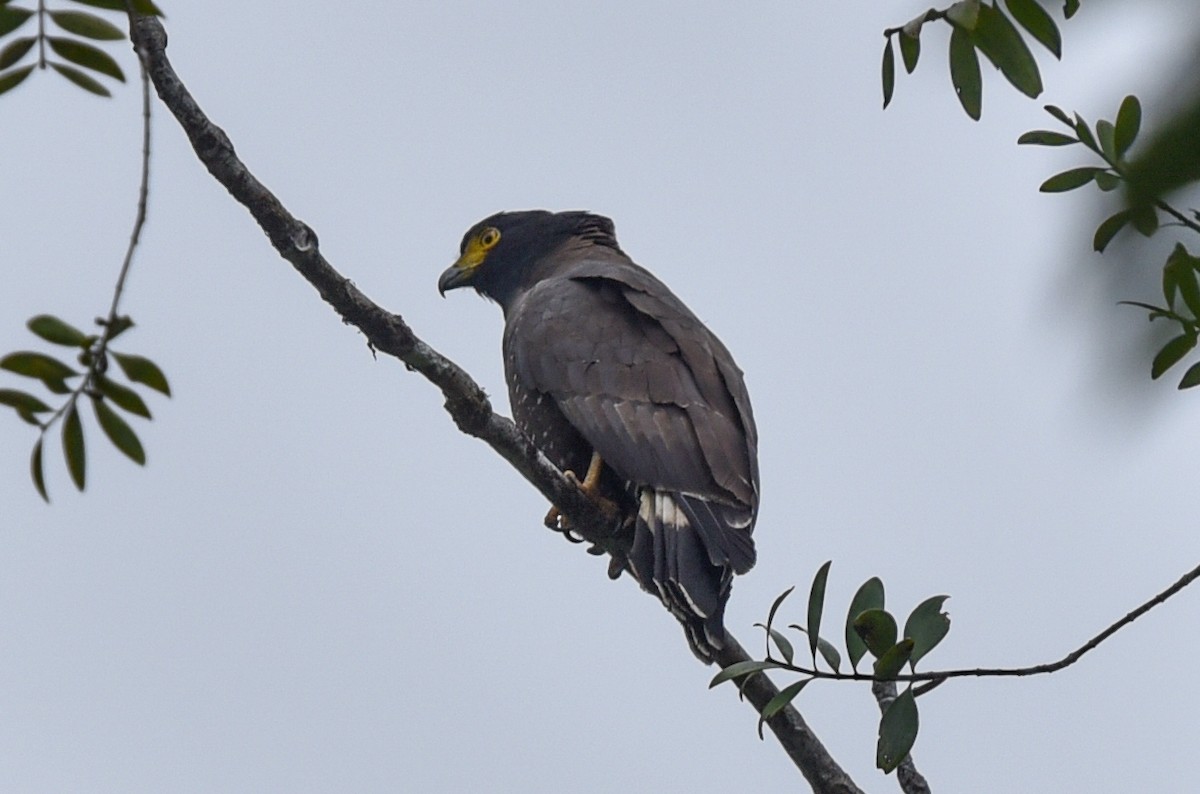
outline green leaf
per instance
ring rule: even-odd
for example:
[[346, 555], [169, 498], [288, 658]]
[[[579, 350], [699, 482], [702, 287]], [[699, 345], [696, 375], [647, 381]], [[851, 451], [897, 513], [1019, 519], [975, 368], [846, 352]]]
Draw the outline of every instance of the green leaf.
[[758, 732], [760, 740], [764, 739], [763, 728], [764, 723], [774, 716], [788, 705], [812, 679], [807, 678], [795, 682], [786, 687], [773, 697], [763, 708], [758, 724]]
[[35, 396], [22, 391], [11, 389], [0, 389], [0, 404], [5, 405], [34, 414], [51, 411], [51, 408]]
[[792, 586], [778, 596], [773, 603], [769, 611], [766, 627], [769, 628], [773, 625], [774, 618], [779, 608], [783, 602], [794, 590], [796, 586]]
[[1151, 377], [1156, 380], [1179, 361], [1197, 345], [1197, 335], [1184, 333], [1167, 342], [1155, 357], [1152, 363]]
[[112, 93], [101, 84], [93, 78], [75, 68], [62, 64], [51, 62], [48, 64], [57, 72], [73, 83], [87, 91], [99, 96], [110, 97]]
[[113, 340], [130, 328], [132, 328], [135, 324], [129, 316], [125, 315], [119, 315], [113, 319], [111, 323], [106, 320], [104, 324], [108, 324], [108, 340]]
[[68, 32], [95, 40], [117, 40], [124, 39], [125, 35], [122, 30], [106, 20], [88, 13], [73, 11], [51, 11], [50, 16], [57, 25]]
[[848, 613], [845, 627], [844, 636], [849, 660], [853, 670], [857, 671], [857, 665], [866, 653], [868, 649], [866, 644], [854, 628], [855, 619], [863, 612], [873, 609], [882, 609], [884, 605], [884, 585], [878, 577], [873, 577], [865, 582], [856, 592], [851, 602]]
[[1006, 4], [1014, 19], [1057, 58], [1061, 60], [1061, 36], [1057, 27], [1052, 18], [1036, 0], [1006, 0]]
[[[833, 644], [821, 637], [817, 637], [816, 643], [817, 649], [831, 670], [835, 672], [839, 672], [841, 657], [839, 652]], [[789, 627], [803, 634], [808, 635], [807, 629], [797, 624], [789, 624]]]
[[33, 15], [32, 11], [23, 8], [13, 7], [6, 5], [0, 5], [0, 36], [4, 36], [20, 27]]
[[1118, 157], [1122, 157], [1135, 140], [1140, 129], [1141, 117], [1141, 107], [1137, 96], [1129, 95], [1122, 102], [1117, 115], [1115, 129], [1115, 146]]
[[853, 621], [853, 629], [863, 641], [874, 656], [880, 657], [897, 642], [897, 625], [893, 616], [885, 610], [877, 608], [867, 610], [859, 614]]
[[890, 103], [893, 96], [895, 80], [895, 57], [893, 47], [892, 39], [888, 37], [883, 55], [882, 69], [883, 107], [885, 110]]
[[13, 372], [17, 374], [42, 380], [54, 392], [53, 383], [60, 383], [66, 378], [80, 374], [56, 358], [41, 353], [25, 351], [19, 351], [7, 355], [0, 359], [0, 368]]
[[154, 362], [147, 358], [135, 355], [110, 352], [125, 375], [130, 381], [143, 384], [167, 396], [171, 395], [170, 388], [164, 373]]
[[35, 488], [43, 499], [48, 503], [49, 501], [44, 479], [43, 461], [42, 452], [42, 443], [43, 439], [40, 435], [33, 447], [31, 457], [31, 474]]
[[1064, 14], [1065, 18], [1070, 19], [1078, 10], [1080, 6], [1080, 0], [1064, 0]]
[[[1169, 306], [1173, 303], [1175, 288], [1179, 291], [1187, 308], [1194, 318], [1200, 318], [1200, 284], [1197, 280], [1197, 271], [1200, 267], [1200, 259], [1191, 256], [1181, 243], [1177, 243], [1164, 266], [1164, 290]], [[1166, 295], [1170, 284], [1172, 295]]]
[[1094, 250], [1102, 253], [1118, 232], [1129, 222], [1131, 214], [1130, 210], [1121, 210], [1108, 218], [1100, 224], [1095, 233], [1093, 241]]
[[1078, 143], [1077, 138], [1065, 134], [1052, 131], [1040, 130], [1036, 130], [1027, 132], [1020, 136], [1017, 142], [1020, 145], [1062, 146]]
[[875, 678], [883, 680], [892, 678], [897, 675], [910, 659], [913, 652], [914, 642], [911, 638], [906, 638], [886, 650], [874, 665]]
[[13, 40], [0, 51], [0, 70], [6, 69], [16, 63], [28, 53], [36, 41], [34, 37], [24, 37]]
[[893, 772], [908, 755], [915, 741], [919, 728], [918, 709], [910, 686], [890, 704], [880, 722], [876, 761], [877, 767], [887, 773]]
[[99, 391], [119, 407], [131, 413], [150, 419], [151, 414], [143, 399], [134, 391], [114, 381], [103, 375], [98, 375], [95, 379], [95, 384]]
[[1157, 230], [1159, 226], [1157, 210], [1153, 205], [1147, 203], [1136, 207], [1131, 210], [1131, 222], [1135, 229], [1144, 236], [1149, 237], [1153, 235]]
[[59, 37], [49, 36], [45, 38], [53, 51], [68, 61], [124, 82], [125, 77], [123, 72], [115, 60], [102, 50], [90, 44], [75, 40]]
[[816, 651], [821, 624], [828, 575], [831, 565], [831, 560], [825, 562], [819, 569], [814, 578], [810, 591], [807, 610], [808, 632], [810, 651], [815, 663]]
[[1070, 117], [1062, 110], [1056, 106], [1052, 105], [1045, 105], [1044, 108], [1048, 113], [1063, 123], [1070, 127], [1074, 128], [1074, 123]]
[[[75, 0], [75, 2], [92, 7], [125, 12], [124, 0]], [[165, 16], [161, 10], [150, 0], [134, 0], [133, 5], [134, 10], [143, 15], [151, 15], [161, 17]]]
[[919, 26], [916, 28], [917, 32], [915, 35], [907, 33], [910, 26], [906, 25], [899, 35], [900, 47], [903, 62], [907, 73], [911, 74], [916, 67], [920, 53]]
[[1080, 142], [1097, 153], [1102, 155], [1102, 150], [1098, 145], [1096, 140], [1084, 119], [1077, 112], [1071, 125], [1079, 138]]
[[769, 628], [764, 624], [756, 622], [755, 626], [764, 628], [767, 632], [770, 639], [774, 641], [784, 660], [787, 664], [792, 665], [794, 658], [794, 649], [791, 642], [784, 634], [773, 628]]
[[1093, 181], [1096, 175], [1105, 169], [1094, 167], [1080, 167], [1056, 174], [1048, 179], [1040, 186], [1039, 191], [1047, 193], [1066, 192], [1083, 186]]
[[73, 401], [64, 415], [62, 438], [64, 453], [71, 478], [80, 491], [84, 490], [85, 485], [86, 463], [85, 447], [81, 421]]
[[778, 669], [783, 665], [773, 661], [763, 661], [748, 660], [737, 662], [721, 670], [712, 680], [709, 685], [710, 689], [724, 682], [769, 669]]
[[1096, 124], [1096, 135], [1103, 155], [1108, 162], [1114, 163], [1118, 160], [1115, 141], [1115, 129], [1114, 125], [1106, 120], [1100, 119]]
[[1192, 388], [1200, 384], [1200, 362], [1191, 365], [1179, 383], [1178, 389], [1182, 390]]
[[950, 71], [953, 86], [961, 105], [969, 117], [977, 121], [981, 118], [982, 85], [979, 62], [975, 47], [969, 34], [962, 28], [955, 26], [951, 34], [949, 49]]
[[1043, 87], [1035, 59], [1013, 24], [996, 6], [980, 4], [978, 23], [970, 35], [975, 44], [1018, 90], [1032, 98], [1039, 96]]
[[0, 74], [0, 94], [3, 94], [17, 86], [25, 80], [33, 70], [34, 66], [30, 65], [25, 67]]
[[949, 596], [939, 595], [928, 598], [914, 609], [906, 621], [903, 636], [914, 641], [910, 660], [913, 667], [946, 636], [950, 627], [950, 620], [948, 615], [942, 611], [942, 606]]
[[99, 424], [111, 442], [123, 453], [132, 460], [140, 465], [144, 465], [146, 460], [144, 450], [136, 434], [128, 424], [101, 399], [93, 399], [93, 404]]
[[49, 315], [38, 315], [27, 321], [27, 326], [34, 334], [51, 343], [67, 346], [86, 348], [89, 343], [87, 336], [82, 332], [59, 318]]
[[1110, 192], [1120, 187], [1122, 180], [1120, 176], [1110, 171], [1105, 170], [1100, 172], [1095, 175], [1095, 182], [1100, 190], [1106, 192]]
[[946, 10], [946, 19], [955, 27], [960, 28], [969, 33], [977, 26], [980, 4], [980, 0], [960, 0]]

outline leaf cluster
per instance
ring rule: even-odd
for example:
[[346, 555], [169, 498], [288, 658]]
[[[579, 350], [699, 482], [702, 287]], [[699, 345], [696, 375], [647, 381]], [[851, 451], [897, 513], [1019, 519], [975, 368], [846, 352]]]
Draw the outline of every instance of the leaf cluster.
[[[921, 53], [921, 33], [926, 23], [942, 21], [950, 25], [949, 62], [951, 82], [962, 107], [971, 119], [980, 120], [982, 109], [982, 81], [979, 54], [983, 55], [1017, 90], [1034, 99], [1042, 93], [1043, 85], [1038, 64], [1020, 30], [1050, 51], [1057, 60], [1062, 58], [1062, 42], [1057, 23], [1037, 0], [1004, 0], [1003, 9], [999, 0], [961, 0], [942, 10], [933, 9], [901, 26], [885, 31], [886, 41], [881, 69], [884, 109], [889, 105], [894, 93], [896, 69], [895, 49], [898, 42], [904, 69], [910, 74], [915, 70]], [[1063, 5], [1064, 18], [1070, 18], [1078, 9], [1080, 0], [1066, 0]]]
[[[51, 344], [76, 350], [76, 359], [82, 370], [50, 354], [28, 350], [12, 352], [0, 358], [0, 369], [37, 381], [53, 395], [63, 398], [58, 407], [53, 407], [37, 395], [20, 389], [0, 388], [0, 405], [12, 409], [19, 418], [40, 429], [31, 454], [31, 476], [37, 492], [48, 502], [43, 463], [43, 441], [54, 424], [61, 421], [61, 440], [66, 465], [73, 483], [82, 491], [86, 483], [86, 447], [79, 407], [80, 397], [90, 399], [97, 423], [107, 438], [117, 449], [139, 465], [145, 465], [145, 451], [137, 434], [121, 412], [146, 419], [152, 418], [144, 398], [132, 387], [137, 384], [170, 396], [170, 387], [161, 369], [150, 358], [108, 350], [109, 342], [134, 325], [128, 317], [117, 317], [114, 321], [97, 320], [103, 327], [101, 334], [87, 334], [59, 318], [49, 315], [37, 315], [27, 322], [28, 329], [39, 338]], [[108, 367], [110, 356], [128, 383], [123, 383]], [[79, 379], [75, 386], [67, 382]]]
[[[1131, 227], [1146, 237], [1152, 236], [1165, 225], [1176, 225], [1200, 234], [1200, 212], [1192, 209], [1190, 217], [1174, 208], [1139, 181], [1127, 156], [1141, 129], [1142, 111], [1138, 97], [1130, 95], [1123, 100], [1113, 121], [1099, 119], [1092, 128], [1077, 112], [1073, 116], [1050, 104], [1045, 110], [1068, 129], [1067, 133], [1035, 129], [1018, 138], [1018, 144], [1050, 146], [1081, 145], [1100, 157], [1104, 165], [1075, 167], [1051, 176], [1042, 183], [1040, 191], [1050, 193], [1066, 192], [1094, 184], [1102, 191], [1109, 192], [1123, 187], [1129, 199], [1124, 207], [1101, 222], [1093, 236], [1093, 250], [1103, 252], [1122, 229]], [[1127, 300], [1123, 303], [1146, 309], [1151, 321], [1163, 319], [1178, 325], [1178, 333], [1162, 346], [1151, 363], [1151, 378], [1157, 379], [1177, 364], [1195, 348], [1200, 337], [1200, 259], [1178, 242], [1163, 265], [1162, 282], [1163, 306]], [[1200, 362], [1188, 368], [1178, 384], [1179, 390], [1200, 386]]]
[[[93, 74], [121, 81], [125, 80], [124, 72], [113, 57], [89, 41], [109, 42], [126, 39], [126, 33], [109, 21], [95, 14], [77, 10], [72, 5], [64, 9], [53, 8], [41, 1], [35, 9], [24, 8], [11, 2], [0, 3], [0, 39], [25, 28], [32, 18], [37, 18], [36, 32], [32, 35], [14, 38], [0, 50], [0, 95], [23, 83], [36, 68], [52, 70], [86, 91], [101, 96], [110, 97], [110, 92]], [[126, 11], [124, 0], [71, 0], [76, 4], [114, 11]], [[131, 5], [138, 13], [161, 16], [161, 12], [151, 0], [134, 0]], [[31, 55], [33, 62], [21, 64]]]
[[[917, 663], [939, 644], [949, 631], [950, 619], [941, 609], [948, 596], [940, 595], [928, 598], [911, 611], [901, 633], [895, 618], [885, 607], [885, 590], [881, 579], [873, 577], [862, 584], [852, 598], [844, 624], [846, 656], [852, 672], [842, 674], [842, 655], [834, 645], [820, 635], [825, 603], [825, 592], [831, 562], [825, 562], [814, 577], [807, 605], [807, 625], [789, 624], [788, 628], [806, 636], [811, 662], [811, 669], [795, 665], [795, 647], [787, 634], [775, 628], [775, 617], [780, 607], [793, 591], [794, 587], [782, 593], [772, 605], [765, 624], [755, 624], [764, 629], [767, 643], [765, 659], [740, 662], [724, 668], [712, 680], [710, 687], [731, 680], [746, 680], [751, 676], [774, 668], [799, 673], [802, 677], [780, 691], [761, 712], [758, 730], [762, 739], [764, 723], [788, 705], [815, 678], [852, 679], [861, 680], [857, 666], [869, 652], [875, 659], [868, 679], [878, 681], [894, 680], [906, 666], [915, 673]], [[919, 723], [915, 692], [911, 684], [885, 709], [880, 722], [876, 758], [877, 767], [890, 774], [906, 758], [916, 739]], [[819, 670], [818, 657], [828, 670]]]

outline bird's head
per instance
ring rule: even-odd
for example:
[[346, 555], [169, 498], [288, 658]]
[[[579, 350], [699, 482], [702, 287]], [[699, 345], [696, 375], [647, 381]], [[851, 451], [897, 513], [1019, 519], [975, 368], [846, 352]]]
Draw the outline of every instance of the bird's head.
[[616, 247], [612, 223], [609, 219], [589, 213], [576, 211], [555, 213], [542, 210], [497, 213], [473, 225], [463, 237], [458, 260], [441, 274], [437, 285], [441, 294], [456, 288], [472, 286], [481, 294], [505, 306], [518, 288], [529, 285], [537, 280], [537, 265], [545, 262], [570, 239], [579, 238]]

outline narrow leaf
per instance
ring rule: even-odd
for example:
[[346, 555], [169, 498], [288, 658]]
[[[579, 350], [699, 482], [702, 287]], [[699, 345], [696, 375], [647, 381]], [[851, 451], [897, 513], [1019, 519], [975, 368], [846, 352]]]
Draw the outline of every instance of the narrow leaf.
[[774, 628], [768, 630], [771, 638], [775, 643], [779, 650], [785, 662], [790, 665], [794, 662], [794, 649], [789, 639], [783, 634]]
[[0, 74], [0, 94], [3, 94], [17, 86], [25, 80], [33, 70], [34, 66], [31, 65]]
[[715, 675], [709, 685], [710, 689], [726, 681], [770, 669], [777, 669], [781, 667], [779, 662], [747, 660], [741, 662], [737, 662], [723, 669]]
[[997, 7], [981, 3], [978, 23], [970, 35], [975, 44], [1018, 90], [1034, 99], [1041, 94], [1043, 86], [1035, 59], [1013, 24]]
[[1115, 129], [1114, 125], [1106, 120], [1100, 119], [1096, 124], [1096, 136], [1103, 155], [1108, 162], [1115, 164], [1117, 160], [1117, 151], [1115, 141]]
[[841, 655], [833, 644], [822, 638], [818, 638], [817, 646], [818, 650], [828, 666], [835, 672], [840, 672]]
[[20, 27], [33, 15], [32, 11], [26, 9], [0, 4], [0, 36], [4, 36]]
[[791, 593], [796, 588], [793, 585], [778, 596], [773, 603], [769, 611], [766, 627], [769, 629], [773, 624], [776, 613], [783, 602]]
[[1167, 342], [1155, 357], [1152, 363], [1151, 378], [1157, 379], [1178, 362], [1194, 348], [1197, 342], [1197, 336], [1190, 334], [1182, 334]]
[[1057, 58], [1061, 60], [1061, 36], [1055, 22], [1039, 3], [1035, 0], [1006, 0], [1006, 4], [1014, 19]]
[[16, 39], [0, 50], [0, 70], [5, 69], [16, 63], [27, 54], [37, 40], [33, 37], [26, 37]]
[[80, 491], [85, 490], [86, 458], [84, 439], [81, 422], [75, 404], [72, 403], [64, 416], [62, 435], [64, 454], [71, 478]]
[[1024, 145], [1063, 146], [1078, 143], [1077, 138], [1065, 134], [1052, 131], [1039, 130], [1024, 133], [1018, 138], [1017, 144]]
[[942, 606], [949, 596], [939, 595], [928, 598], [914, 609], [906, 621], [903, 636], [914, 641], [910, 661], [913, 667], [947, 635], [950, 627], [949, 615], [942, 611]]
[[169, 385], [164, 373], [154, 362], [147, 358], [135, 355], [112, 352], [111, 354], [115, 359], [123, 372], [129, 380], [145, 385], [167, 396], [171, 394]]
[[1080, 0], [1064, 0], [1064, 14], [1065, 18], [1070, 19], [1078, 10], [1080, 6]]
[[1140, 129], [1141, 117], [1141, 107], [1137, 96], [1129, 95], [1123, 101], [1119, 109], [1116, 120], [1115, 144], [1118, 157], [1122, 157], [1135, 140]]
[[56, 344], [74, 347], [86, 347], [89, 341], [84, 333], [59, 318], [49, 315], [39, 315], [32, 318], [27, 322], [27, 326], [34, 334], [47, 341]]
[[1094, 151], [1098, 154], [1102, 154], [1102, 151], [1083, 117], [1077, 113], [1074, 118], [1072, 125], [1081, 143]]
[[825, 562], [820, 568], [815, 576], [811, 587], [807, 610], [808, 634], [811, 655], [815, 663], [816, 651], [822, 619], [827, 580], [832, 560]]
[[1074, 123], [1068, 114], [1056, 106], [1052, 105], [1045, 105], [1044, 108], [1048, 113], [1063, 123], [1070, 127], [1074, 128]]
[[4, 388], [0, 390], [0, 404], [8, 406], [31, 413], [50, 412], [51, 408], [35, 396], [22, 391]]
[[56, 71], [71, 82], [89, 92], [99, 96], [110, 97], [111, 93], [108, 89], [93, 78], [77, 69], [63, 64], [50, 62], [50, 66]]
[[1173, 304], [1176, 289], [1182, 297], [1185, 305], [1194, 318], [1200, 318], [1200, 284], [1197, 280], [1197, 272], [1200, 267], [1200, 260], [1191, 256], [1181, 243], [1177, 243], [1163, 269], [1164, 292], [1169, 306]]
[[906, 663], [911, 659], [915, 642], [909, 638], [905, 638], [886, 650], [874, 664], [874, 673], [877, 679], [884, 680], [892, 678], [898, 674]]
[[100, 375], [94, 380], [99, 391], [119, 407], [129, 412], [150, 419], [151, 414], [143, 399], [131, 389], [113, 381], [106, 376]]
[[962, 107], [969, 117], [977, 121], [981, 118], [982, 84], [978, 56], [970, 36], [963, 28], [955, 26], [951, 34], [949, 49], [950, 71], [953, 86]]
[[125, 34], [122, 30], [106, 20], [89, 13], [71, 11], [51, 11], [50, 16], [57, 25], [66, 31], [77, 35], [96, 40], [119, 40], [124, 38]]
[[94, 399], [93, 403], [99, 424], [111, 442], [124, 454], [139, 465], [145, 465], [146, 458], [144, 450], [135, 432], [126, 422], [101, 399]]
[[1039, 189], [1042, 192], [1049, 193], [1064, 192], [1079, 188], [1093, 181], [1097, 173], [1104, 170], [1097, 167], [1080, 167], [1056, 174], [1043, 182]]
[[773, 717], [780, 711], [786, 707], [812, 679], [806, 678], [795, 682], [786, 687], [773, 697], [763, 708], [758, 724], [758, 732], [760, 740], [764, 739], [763, 726], [766, 721]]
[[1132, 209], [1131, 218], [1131, 222], [1135, 229], [1144, 236], [1149, 237], [1153, 235], [1157, 230], [1159, 226], [1157, 210], [1153, 205], [1146, 203]]
[[896, 644], [898, 631], [896, 621], [890, 613], [883, 609], [868, 609], [857, 616], [853, 622], [853, 629], [863, 641], [874, 656], [880, 657], [890, 648]]
[[125, 78], [123, 71], [114, 59], [98, 47], [77, 40], [60, 37], [48, 36], [46, 40], [54, 52], [68, 61], [124, 82]]
[[1123, 183], [1121, 178], [1118, 174], [1105, 170], [1098, 172], [1095, 176], [1095, 182], [1100, 190], [1106, 192], [1110, 192], [1118, 188]]
[[889, 36], [885, 45], [882, 63], [883, 108], [886, 109], [890, 103], [894, 92], [895, 76], [895, 58], [892, 40]]
[[1192, 388], [1200, 384], [1200, 362], [1191, 365], [1179, 383], [1178, 389], [1182, 390]]
[[42, 449], [42, 443], [43, 439], [40, 435], [33, 448], [31, 458], [31, 474], [35, 488], [44, 501], [49, 502], [48, 496], [45, 484], [44, 477]]
[[910, 686], [892, 702], [880, 721], [876, 763], [878, 768], [887, 773], [893, 772], [908, 755], [915, 741], [919, 728], [918, 709]]
[[18, 351], [7, 355], [0, 359], [0, 368], [25, 376], [41, 380], [50, 386], [51, 382], [61, 382], [66, 378], [80, 374], [66, 364], [50, 356], [36, 352]]
[[1131, 214], [1129, 210], [1121, 210], [1108, 218], [1100, 224], [1095, 233], [1093, 243], [1094, 250], [1102, 253], [1118, 232], [1129, 222]]
[[853, 670], [857, 671], [857, 665], [866, 653], [868, 649], [865, 643], [854, 628], [855, 619], [862, 613], [871, 609], [882, 609], [884, 605], [884, 585], [878, 577], [873, 577], [862, 584], [856, 592], [851, 602], [848, 613], [844, 632], [844, 636], [849, 660]]
[[899, 33], [900, 48], [903, 62], [907, 73], [912, 73], [916, 67], [920, 53], [920, 41], [917, 35], [909, 35], [907, 26]]

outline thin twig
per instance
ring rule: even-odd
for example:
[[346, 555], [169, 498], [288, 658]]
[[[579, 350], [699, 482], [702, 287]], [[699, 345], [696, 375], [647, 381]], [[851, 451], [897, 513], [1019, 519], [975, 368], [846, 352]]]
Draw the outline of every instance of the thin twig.
[[[926, 681], [939, 684], [948, 679], [962, 677], [1018, 677], [1053, 673], [1072, 665], [1111, 636], [1155, 607], [1163, 603], [1200, 577], [1200, 565], [1182, 576], [1173, 584], [1106, 628], [1083, 645], [1055, 662], [1019, 668], [984, 668], [962, 669], [898, 675], [885, 679], [877, 679], [871, 674], [830, 672], [781, 663], [780, 669], [812, 677], [832, 680], [913, 682]], [[934, 686], [925, 686], [922, 691], [929, 691]]]

